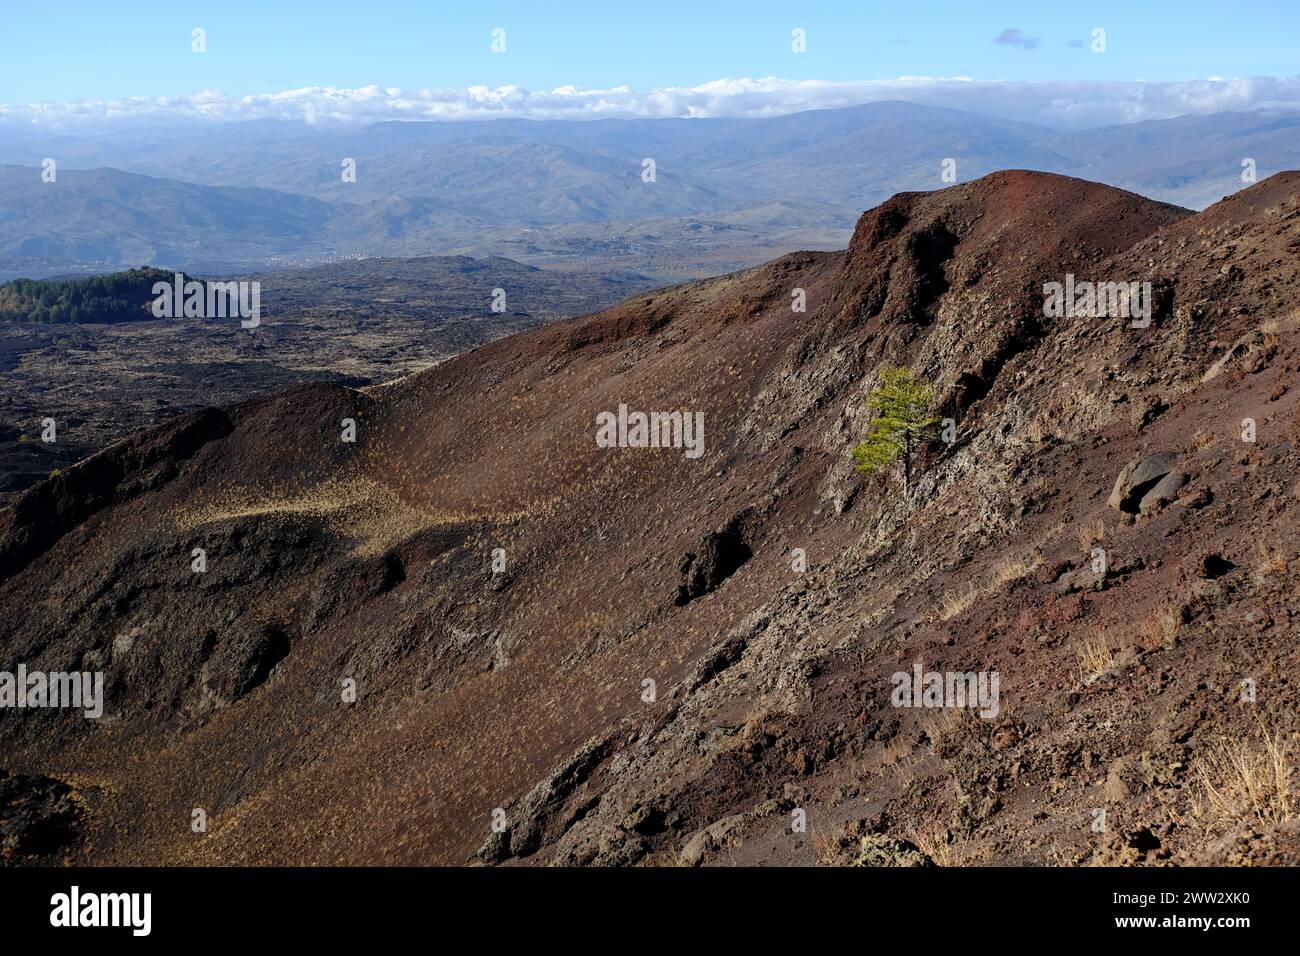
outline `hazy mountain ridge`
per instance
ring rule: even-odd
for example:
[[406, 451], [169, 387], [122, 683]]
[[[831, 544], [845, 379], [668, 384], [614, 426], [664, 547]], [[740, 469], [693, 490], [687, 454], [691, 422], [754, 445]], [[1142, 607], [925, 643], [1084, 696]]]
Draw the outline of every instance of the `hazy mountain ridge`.
[[[1070, 133], [948, 109], [889, 102], [754, 120], [645, 120], [382, 123], [360, 129], [328, 130], [271, 122], [149, 129], [87, 137], [0, 133], [0, 161], [22, 165], [0, 171], [0, 276], [48, 274], [86, 266], [104, 271], [143, 262], [236, 270], [351, 255], [502, 254], [536, 263], [581, 263], [586, 268], [626, 268], [667, 278], [714, 273], [794, 249], [842, 247], [859, 210], [901, 191], [939, 189], [941, 161], [954, 158], [959, 182], [1000, 169], [1027, 168], [1085, 177], [1197, 209], [1242, 187], [1242, 161], [1254, 159], [1259, 177], [1300, 164], [1300, 117], [1264, 112], [1192, 116]], [[48, 155], [60, 162], [58, 183], [43, 184], [35, 167]], [[348, 157], [357, 161], [357, 182], [343, 182], [340, 163]], [[655, 160], [656, 182], [642, 182], [642, 160]], [[707, 238], [691, 245], [672, 236], [703, 230]], [[719, 221], [731, 226], [727, 235], [708, 235]], [[779, 226], [770, 214], [774, 203], [784, 204]]]

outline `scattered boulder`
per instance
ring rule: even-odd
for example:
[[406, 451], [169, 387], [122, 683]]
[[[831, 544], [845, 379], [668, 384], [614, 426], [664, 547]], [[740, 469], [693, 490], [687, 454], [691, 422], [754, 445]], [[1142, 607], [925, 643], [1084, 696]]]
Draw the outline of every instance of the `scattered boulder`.
[[1169, 410], [1169, 404], [1156, 396], [1145, 396], [1136, 402], [1130, 416], [1130, 422], [1136, 431], [1141, 431], [1159, 416]]
[[1089, 565], [1085, 565], [1062, 575], [1055, 581], [1057, 593], [1062, 596], [1070, 595], [1081, 591], [1090, 590], [1100, 591], [1106, 588], [1107, 572], [1098, 573]]
[[1104, 786], [1104, 792], [1108, 801], [1121, 802], [1130, 796], [1141, 792], [1150, 786], [1154, 778], [1149, 753], [1123, 755], [1111, 763]]
[[1185, 508], [1198, 510], [1209, 506], [1214, 500], [1214, 493], [1210, 488], [1204, 485], [1199, 485], [1192, 488], [1178, 499], [1177, 504]]
[[1061, 577], [1074, 568], [1074, 563], [1068, 560], [1042, 565], [1033, 577], [1039, 585], [1048, 585], [1057, 582]]
[[1194, 571], [1197, 577], [1211, 580], [1219, 578], [1235, 569], [1237, 565], [1216, 552], [1207, 552], [1197, 556]]
[[1176, 452], [1156, 452], [1131, 461], [1118, 476], [1107, 504], [1117, 510], [1131, 514], [1137, 513], [1142, 499], [1167, 475], [1172, 471], [1179, 457]]
[[1170, 472], [1158, 481], [1155, 486], [1143, 496], [1139, 503], [1138, 508], [1140, 514], [1148, 514], [1158, 509], [1173, 500], [1179, 491], [1187, 482], [1189, 476], [1180, 472]]
[[747, 817], [743, 814], [737, 814], [720, 819], [705, 829], [698, 832], [689, 837], [679, 855], [679, 863], [684, 866], [699, 866], [706, 854], [725, 847], [730, 837], [744, 826]]
[[1210, 366], [1202, 376], [1202, 384], [1207, 383], [1219, 377], [1233, 364], [1238, 364], [1251, 373], [1260, 371], [1276, 351], [1276, 346], [1269, 336], [1261, 330], [1253, 330], [1240, 337], [1227, 352]]
[[887, 832], [889, 821], [882, 816], [872, 819], [851, 820], [836, 834], [821, 841], [818, 848], [818, 860], [824, 865], [867, 867], [934, 867], [936, 863], [912, 842], [891, 836]]
[[1057, 593], [1063, 597], [1082, 591], [1103, 591], [1108, 589], [1115, 580], [1144, 569], [1146, 565], [1145, 558], [1139, 557], [1129, 560], [1124, 559], [1109, 551], [1104, 564], [1099, 571], [1090, 561], [1060, 576], [1055, 583]]

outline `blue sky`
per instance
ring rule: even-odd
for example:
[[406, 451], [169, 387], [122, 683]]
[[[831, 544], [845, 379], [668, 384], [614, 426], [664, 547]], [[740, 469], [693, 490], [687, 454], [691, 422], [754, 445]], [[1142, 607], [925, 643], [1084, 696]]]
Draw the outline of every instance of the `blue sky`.
[[[9, 5], [0, 37], [0, 123], [68, 128], [126, 122], [288, 119], [320, 124], [429, 119], [759, 116], [893, 99], [959, 108], [1068, 129], [1223, 110], [1300, 109], [1300, 0], [1254, 0], [1248, 4], [1187, 0], [1110, 0], [1081, 4], [936, 0], [791, 2], [715, 0], [552, 0], [524, 3], [352, 0], [229, 0], [213, 4], [182, 0], [70, 1], [53, 9], [35, 2]], [[207, 52], [191, 52], [191, 30], [206, 30]], [[791, 30], [806, 30], [807, 53], [791, 51]], [[506, 30], [506, 53], [491, 52], [492, 29]], [[1090, 50], [1094, 27], [1106, 32], [1105, 53]]]
[[[169, 95], [214, 88], [232, 96], [310, 86], [359, 87], [375, 84], [411, 89], [516, 84], [532, 89], [630, 86], [639, 89], [694, 85], [723, 77], [766, 76], [829, 80], [888, 79], [906, 75], [967, 76], [983, 80], [1176, 80], [1243, 75], [1292, 76], [1300, 72], [1300, 3], [1258, 0], [1245, 4], [1183, 0], [1075, 3], [1039, 2], [681, 2], [427, 2], [189, 2], [174, 0], [107, 3], [82, 0], [52, 7], [38, 3], [6, 4], [4, 32], [0, 34], [0, 103]], [[1086, 39], [1097, 25], [1107, 30], [1108, 50], [1103, 56], [1067, 44]], [[1009, 27], [1039, 41], [1034, 49], [993, 42]], [[199, 25], [208, 31], [208, 53], [190, 53], [190, 30]], [[790, 52], [790, 30], [798, 25], [808, 30], [808, 53]], [[507, 54], [489, 53], [489, 30], [507, 29]]]

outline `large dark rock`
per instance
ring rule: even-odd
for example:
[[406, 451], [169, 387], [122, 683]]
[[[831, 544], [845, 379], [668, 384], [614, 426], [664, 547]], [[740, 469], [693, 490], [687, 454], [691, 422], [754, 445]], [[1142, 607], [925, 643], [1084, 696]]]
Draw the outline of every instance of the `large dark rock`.
[[1170, 472], [1158, 481], [1141, 499], [1138, 506], [1140, 514], [1146, 514], [1158, 509], [1173, 499], [1188, 480], [1187, 475], [1181, 472]]
[[1108, 501], [1110, 507], [1129, 513], [1137, 513], [1142, 499], [1163, 478], [1172, 471], [1178, 460], [1178, 455], [1173, 452], [1158, 452], [1133, 460], [1120, 472]]

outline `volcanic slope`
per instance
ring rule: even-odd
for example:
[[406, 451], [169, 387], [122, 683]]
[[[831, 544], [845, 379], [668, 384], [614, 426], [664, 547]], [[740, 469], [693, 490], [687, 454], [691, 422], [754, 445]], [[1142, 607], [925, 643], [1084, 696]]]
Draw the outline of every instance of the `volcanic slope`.
[[[1300, 174], [1283, 173], [1198, 214], [1071, 178], [1012, 170], [933, 193], [902, 193], [862, 216], [847, 252], [790, 255], [753, 270], [640, 295], [604, 312], [506, 338], [418, 374], [362, 391], [321, 384], [184, 418], [138, 434], [26, 492], [0, 518], [0, 640], [5, 666], [105, 671], [109, 697], [102, 720], [38, 710], [0, 713], [8, 860], [110, 863], [1034, 864], [1300, 862], [1294, 804], [1267, 768], [1295, 762], [1297, 410]], [[924, 449], [913, 484], [855, 473], [849, 451], [871, 420], [865, 396], [883, 368], [901, 363], [932, 384], [956, 439]], [[1043, 284], [1076, 281], [1150, 281], [1155, 314], [1145, 329], [1121, 318], [1044, 318]], [[997, 671], [997, 715], [892, 707], [893, 672]], [[704, 450], [597, 447], [597, 415], [629, 410], [704, 414]], [[1233, 775], [1241, 765], [1258, 772], [1251, 792]]]

